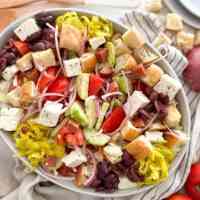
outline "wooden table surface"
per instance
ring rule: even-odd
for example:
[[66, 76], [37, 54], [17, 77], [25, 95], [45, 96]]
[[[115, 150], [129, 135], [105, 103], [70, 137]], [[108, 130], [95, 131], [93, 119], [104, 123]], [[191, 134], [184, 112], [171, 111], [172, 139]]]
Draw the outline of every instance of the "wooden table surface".
[[[116, 18], [117, 17], [125, 11], [129, 10], [128, 9], [105, 6], [85, 5], [72, 5], [60, 3], [50, 3], [44, 0], [44, 1], [38, 0], [40, 1], [35, 0], [34, 2], [20, 7], [14, 8], [4, 9], [0, 9], [0, 31], [8, 24], [16, 18], [27, 14], [35, 11], [44, 9], [49, 8], [68, 7], [84, 8], [85, 9], [95, 11], [107, 16]], [[1, 6], [1, 0], [0, 1], [0, 8]], [[6, 0], [8, 1], [10, 0]]]

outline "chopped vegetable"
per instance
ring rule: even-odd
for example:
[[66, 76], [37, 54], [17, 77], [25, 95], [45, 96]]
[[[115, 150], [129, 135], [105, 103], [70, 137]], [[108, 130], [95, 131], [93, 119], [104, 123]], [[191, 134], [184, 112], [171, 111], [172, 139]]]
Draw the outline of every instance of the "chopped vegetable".
[[29, 46], [28, 48], [28, 43], [19, 41], [14, 41], [13, 43], [14, 45], [21, 55], [24, 55], [30, 51]]
[[108, 117], [107, 117], [102, 126], [103, 132], [106, 133], [112, 132], [119, 127], [123, 120], [124, 120], [125, 116], [125, 112], [123, 108], [119, 106], [119, 107], [114, 108], [114, 109]]
[[50, 156], [58, 158], [62, 158], [64, 155], [64, 151], [65, 151], [63, 146], [59, 145], [52, 141], [48, 139], [51, 129], [48, 128], [34, 123], [32, 120], [27, 121], [27, 122], [20, 124], [19, 125], [14, 135], [14, 137], [18, 151], [20, 156], [26, 157], [33, 167], [37, 167], [44, 162], [45, 158], [48, 156]]
[[104, 79], [103, 79], [98, 75], [92, 74], [90, 75], [89, 88], [89, 96], [96, 95], [98, 95], [99, 91], [103, 88], [104, 83]]
[[115, 67], [114, 66], [116, 62], [116, 56], [115, 47], [112, 42], [107, 42], [106, 46], [108, 50], [108, 62], [111, 66]]

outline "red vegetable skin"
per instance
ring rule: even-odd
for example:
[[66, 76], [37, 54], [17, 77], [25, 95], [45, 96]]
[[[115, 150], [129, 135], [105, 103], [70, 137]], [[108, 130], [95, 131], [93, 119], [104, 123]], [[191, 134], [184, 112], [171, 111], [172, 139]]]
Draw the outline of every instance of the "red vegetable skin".
[[72, 174], [72, 170], [63, 164], [57, 171], [59, 175], [64, 176], [65, 177], [73, 175]]
[[118, 128], [124, 119], [125, 117], [125, 112], [123, 108], [124, 107], [119, 106], [115, 108], [103, 123], [102, 128], [103, 132], [107, 133], [112, 132]]
[[57, 72], [58, 72], [58, 68], [56, 67], [49, 67], [46, 71], [46, 73], [42, 73], [39, 78], [37, 83], [39, 92], [42, 92], [51, 82], [55, 80]]
[[68, 121], [59, 131], [59, 132], [57, 136], [57, 143], [62, 145], [67, 144], [75, 146], [80, 146], [84, 144], [84, 139], [82, 131], [79, 127], [79, 125], [74, 122], [70, 121]]
[[175, 194], [170, 197], [165, 200], [194, 200], [187, 195], [181, 194]]
[[104, 84], [104, 79], [103, 79], [98, 75], [92, 74], [90, 75], [89, 86], [89, 96], [96, 95], [98, 95], [99, 92], [102, 88]]
[[193, 164], [190, 171], [186, 184], [186, 190], [188, 194], [192, 197], [192, 200], [200, 200], [200, 190], [198, 188], [200, 185], [200, 163], [195, 163], [197, 164]]
[[200, 47], [194, 47], [187, 55], [188, 61], [189, 63], [185, 70], [184, 69], [183, 76], [185, 80], [191, 87], [194, 91], [199, 92], [200, 92], [200, 59]]
[[13, 41], [13, 43], [14, 45], [21, 55], [23, 55], [29, 52], [30, 50], [28, 46], [28, 43], [19, 41]]
[[[67, 94], [69, 90], [69, 81], [66, 77], [62, 76], [60, 76], [56, 78], [56, 80], [51, 83], [47, 91], [47, 93], [54, 93], [63, 94], [67, 95]], [[58, 96], [49, 96], [45, 99], [52, 101], [55, 101], [61, 98]]]
[[108, 49], [106, 48], [100, 48], [98, 49], [97, 49], [96, 53], [96, 57], [99, 63], [100, 62], [101, 63], [106, 62], [108, 54]]
[[146, 70], [143, 64], [139, 64], [134, 72], [136, 73], [134, 74], [137, 74], [139, 76], [144, 76], [146, 72]]
[[116, 81], [114, 81], [110, 83], [108, 91], [109, 93], [119, 91], [119, 87]]

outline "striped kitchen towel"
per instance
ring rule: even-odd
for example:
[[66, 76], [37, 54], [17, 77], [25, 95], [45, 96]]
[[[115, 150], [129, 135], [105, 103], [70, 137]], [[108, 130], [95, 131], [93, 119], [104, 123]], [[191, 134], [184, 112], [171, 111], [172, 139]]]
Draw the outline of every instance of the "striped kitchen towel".
[[[200, 140], [200, 123], [198, 122], [200, 118], [200, 113], [199, 96], [188, 88], [186, 84], [183, 82], [184, 89], [188, 98], [191, 111], [192, 121], [192, 129], [190, 139], [185, 148], [185, 153], [179, 166], [171, 172], [168, 180], [158, 185], [151, 187], [143, 193], [139, 193], [133, 196], [122, 198], [119, 200], [161, 200], [167, 197], [173, 193], [181, 189], [187, 177], [194, 156], [198, 154], [196, 150], [200, 151], [200, 146], [195, 142]], [[102, 198], [98, 198], [81, 195], [71, 192], [54, 185], [47, 183], [41, 182], [41, 178], [32, 173], [24, 174], [23, 170], [21, 165], [17, 165], [15, 171], [15, 176], [22, 184], [14, 191], [8, 195], [1, 199], [4, 200], [16, 200], [14, 199], [23, 200], [53, 200], [57, 199], [62, 200], [103, 200]], [[120, 19], [122, 23], [129, 26], [135, 25], [144, 35], [151, 43], [155, 38], [163, 29], [162, 25], [154, 14], [145, 13], [140, 11], [133, 11], [126, 14]], [[169, 53], [166, 58], [167, 60], [177, 73], [178, 77], [182, 80], [182, 70], [186, 67], [187, 63], [187, 59], [183, 56], [181, 52], [174, 47], [168, 46]]]

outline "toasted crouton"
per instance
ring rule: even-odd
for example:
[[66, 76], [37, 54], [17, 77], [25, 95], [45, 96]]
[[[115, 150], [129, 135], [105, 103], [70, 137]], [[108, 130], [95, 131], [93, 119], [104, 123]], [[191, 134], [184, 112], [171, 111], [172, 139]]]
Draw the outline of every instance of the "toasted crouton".
[[141, 135], [143, 136], [140, 136], [131, 142], [125, 147], [128, 152], [137, 160], [140, 160], [145, 158], [150, 155], [150, 154], [152, 151], [153, 146], [152, 145], [145, 137], [145, 136]]

